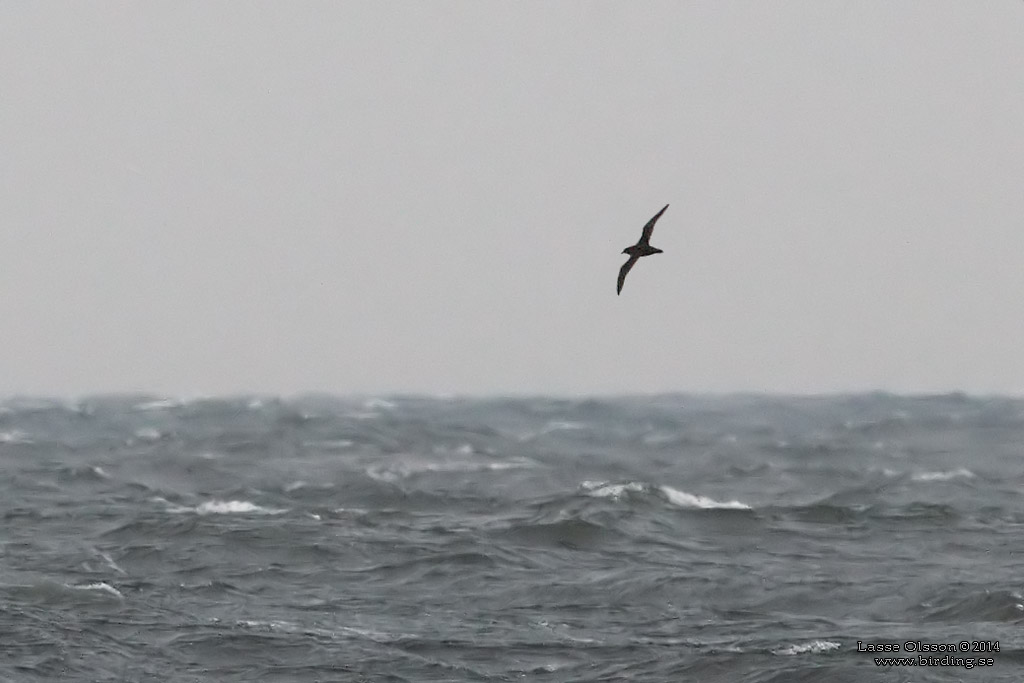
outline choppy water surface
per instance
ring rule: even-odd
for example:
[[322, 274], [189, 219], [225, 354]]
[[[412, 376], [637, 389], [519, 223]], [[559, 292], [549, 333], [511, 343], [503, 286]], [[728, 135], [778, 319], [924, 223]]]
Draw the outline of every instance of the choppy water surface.
[[[0, 635], [0, 681], [900, 681], [1019, 680], [1024, 660], [1024, 500], [1024, 401], [956, 395], [906, 398], [879, 394], [823, 398], [667, 396], [617, 399], [243, 398], [177, 401], [146, 397], [101, 397], [68, 402], [23, 398], [0, 401]], [[998, 642], [999, 652], [955, 654], [961, 658], [992, 657], [993, 666], [877, 666], [858, 644]]]

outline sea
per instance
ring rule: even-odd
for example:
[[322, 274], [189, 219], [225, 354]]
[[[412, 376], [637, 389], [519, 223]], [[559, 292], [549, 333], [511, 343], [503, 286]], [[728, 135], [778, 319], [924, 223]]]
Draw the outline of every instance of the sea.
[[1024, 400], [1005, 396], [868, 394], [828, 396], [672, 395], [606, 397], [252, 396], [178, 399], [140, 394], [59, 399], [11, 396], [0, 403], [0, 681], [321, 682], [539, 681], [580, 682], [1021, 681], [1024, 672]]

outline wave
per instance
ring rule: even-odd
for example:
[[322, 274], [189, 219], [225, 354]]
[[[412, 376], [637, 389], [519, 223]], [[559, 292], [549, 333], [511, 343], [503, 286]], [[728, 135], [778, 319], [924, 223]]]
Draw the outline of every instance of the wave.
[[141, 442], [153, 442], [158, 441], [163, 438], [164, 434], [158, 429], [151, 427], [142, 427], [135, 430], [133, 434], [134, 439]]
[[773, 651], [773, 654], [784, 656], [790, 656], [806, 654], [815, 654], [832, 651], [840, 648], [841, 644], [833, 641], [821, 640], [815, 640], [808, 643], [794, 644]]
[[310, 482], [303, 480], [297, 480], [287, 484], [282, 487], [283, 493], [293, 493], [302, 490], [310, 490], [321, 491], [330, 490], [334, 488], [333, 482]]
[[67, 602], [99, 604], [108, 603], [115, 600], [119, 602], [125, 600], [124, 595], [116, 588], [107, 582], [96, 582], [85, 584], [60, 583], [49, 579], [45, 579], [29, 585], [10, 585], [0, 586], [1, 592], [31, 601], [50, 604]]
[[912, 479], [919, 482], [938, 481], [948, 481], [961, 478], [969, 479], [977, 476], [970, 470], [962, 467], [954, 470], [938, 471], [928, 471], [922, 472], [912, 475]]
[[8, 431], [0, 432], [0, 443], [13, 444], [30, 444], [34, 442], [34, 440], [31, 435], [24, 431], [19, 429], [14, 429]]
[[105, 582], [98, 582], [84, 585], [72, 585], [64, 584], [67, 589], [79, 591], [97, 591], [119, 599], [124, 599], [124, 595], [111, 585]]
[[965, 593], [959, 587], [955, 589], [942, 589], [937, 595], [933, 594], [921, 596], [925, 599], [916, 600], [919, 619], [928, 622], [1004, 622], [1017, 623], [1024, 619], [1024, 598], [1019, 592], [1002, 589], [986, 589], [976, 588]]
[[175, 505], [164, 499], [158, 498], [157, 500], [168, 505], [168, 511], [174, 514], [197, 514], [202, 516], [214, 514], [240, 514], [279, 515], [289, 511], [285, 509], [271, 508], [258, 505], [249, 501], [239, 500], [210, 500], [195, 506], [185, 506]]
[[178, 399], [163, 398], [144, 401], [133, 406], [134, 410], [145, 412], [167, 410], [182, 407], [188, 402], [184, 399]]
[[721, 502], [705, 496], [696, 495], [677, 490], [667, 486], [659, 486], [659, 489], [668, 497], [669, 501], [678, 506], [683, 507], [694, 507], [704, 509], [721, 509], [744, 510], [752, 510], [751, 506], [734, 499], [726, 502]]
[[619, 536], [617, 532], [601, 524], [577, 518], [572, 518], [546, 522], [532, 522], [513, 525], [501, 534], [531, 546], [566, 548], [575, 550], [594, 549]]
[[690, 493], [676, 489], [666, 485], [653, 485], [648, 483], [632, 481], [626, 483], [614, 484], [596, 481], [583, 481], [580, 486], [589, 496], [604, 498], [610, 498], [617, 501], [630, 494], [655, 495], [678, 507], [685, 508], [741, 510], [753, 510], [752, 506], [737, 500], [719, 501], [709, 497]]
[[373, 629], [341, 625], [328, 628], [317, 626], [300, 624], [294, 621], [276, 620], [241, 619], [234, 622], [236, 628], [255, 631], [297, 634], [335, 639], [347, 639], [358, 638], [386, 644], [404, 641], [419, 638], [417, 634], [402, 632], [391, 633]]
[[392, 410], [398, 407], [395, 402], [379, 397], [371, 397], [363, 402], [363, 407], [370, 410], [381, 409], [388, 410]]
[[591, 481], [583, 481], [580, 486], [585, 490], [593, 497], [608, 498], [618, 500], [622, 498], [624, 494], [631, 492], [636, 493], [643, 493], [650, 490], [650, 486], [640, 482], [630, 482], [623, 484], [610, 484], [605, 482]]
[[[402, 459], [395, 462], [369, 466], [365, 471], [370, 478], [382, 482], [392, 482], [423, 474], [481, 472], [531, 468], [537, 466], [535, 462], [526, 458], [516, 458], [511, 460], [491, 461], [484, 461], [469, 459], [436, 460], [416, 459]], [[461, 455], [468, 455], [462, 451]]]
[[110, 474], [105, 471], [101, 466], [91, 466], [84, 465], [80, 466], [66, 466], [57, 471], [57, 479], [62, 482], [83, 481], [102, 481], [111, 479]]

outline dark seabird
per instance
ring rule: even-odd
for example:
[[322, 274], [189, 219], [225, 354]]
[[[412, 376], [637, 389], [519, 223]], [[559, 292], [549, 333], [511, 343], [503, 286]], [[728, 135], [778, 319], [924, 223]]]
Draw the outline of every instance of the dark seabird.
[[625, 248], [622, 253], [630, 255], [630, 258], [624, 263], [619, 272], [617, 287], [617, 294], [621, 293], [625, 278], [628, 273], [640, 257], [646, 256], [659, 253], [664, 253], [660, 249], [652, 247], [649, 243], [650, 237], [655, 224], [668, 207], [667, 205], [660, 211], [644, 226], [640, 240], [635, 245]]

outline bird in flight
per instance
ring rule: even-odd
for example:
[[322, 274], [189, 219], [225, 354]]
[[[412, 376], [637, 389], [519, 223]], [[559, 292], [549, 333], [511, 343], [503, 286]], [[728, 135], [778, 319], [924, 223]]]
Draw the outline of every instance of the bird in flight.
[[668, 204], [644, 225], [640, 240], [635, 245], [625, 248], [622, 253], [630, 255], [630, 257], [622, 266], [619, 272], [617, 284], [617, 294], [620, 294], [624, 283], [625, 277], [640, 257], [646, 256], [659, 253], [663, 253], [662, 250], [652, 247], [649, 242], [654, 226], [663, 213], [667, 210]]

